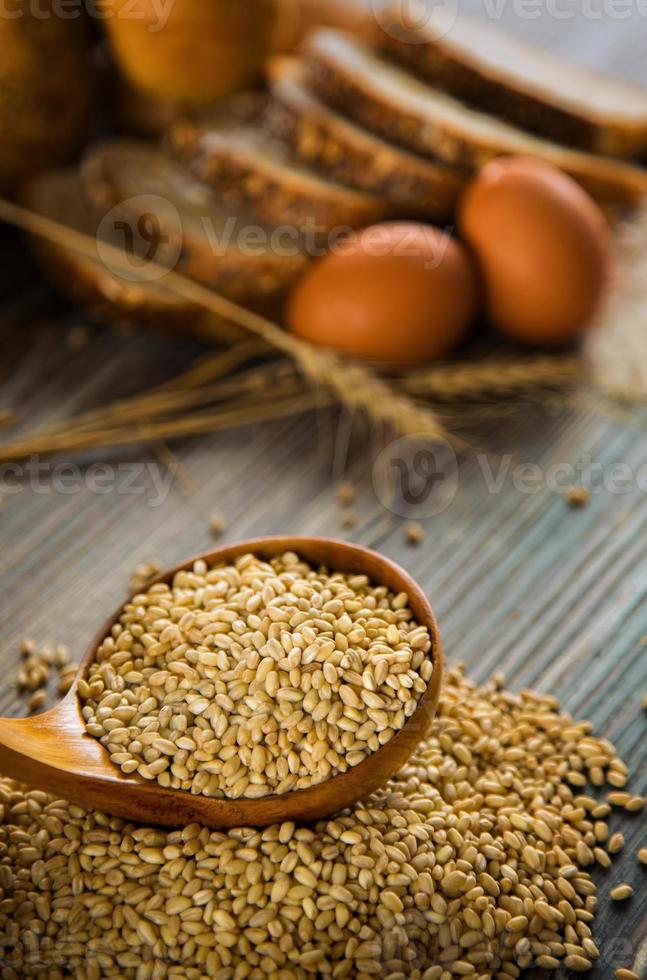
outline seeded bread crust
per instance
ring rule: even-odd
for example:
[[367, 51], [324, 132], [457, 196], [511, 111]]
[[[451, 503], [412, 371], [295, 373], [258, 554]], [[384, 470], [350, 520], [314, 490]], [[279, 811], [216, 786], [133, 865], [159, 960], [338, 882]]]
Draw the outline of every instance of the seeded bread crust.
[[[112, 272], [99, 257], [94, 259], [32, 235], [31, 247], [47, 278], [63, 297], [85, 308], [101, 319], [178, 332], [202, 333], [201, 325], [205, 318], [202, 312], [157, 282], [145, 283], [131, 282]], [[76, 170], [67, 169], [47, 172], [32, 180], [23, 188], [22, 199], [25, 205], [40, 214], [94, 238], [97, 233], [98, 220], [84, 200], [80, 180]], [[233, 339], [241, 334], [236, 328], [222, 321], [217, 324], [218, 337]], [[213, 338], [216, 330], [215, 321], [210, 318], [209, 336]]]
[[[471, 18], [461, 16], [456, 23], [443, 29], [442, 16], [447, 12], [439, 9], [428, 26], [412, 30], [403, 28], [400, 17], [394, 11], [394, 27], [381, 36], [381, 47], [403, 65], [416, 72], [427, 81], [458, 97], [503, 117], [524, 128], [561, 143], [604, 155], [629, 158], [638, 156], [647, 149], [647, 91], [642, 122], [638, 112], [633, 120], [622, 118], [622, 111], [601, 110], [594, 94], [586, 92], [586, 84], [614, 86], [620, 101], [624, 87], [629, 100], [639, 97], [637, 87], [597, 76], [529, 46]], [[537, 64], [545, 62], [546, 83], [552, 82], [551, 75], [572, 81], [578, 99], [571, 102], [559, 92], [533, 85], [523, 67], [529, 57]], [[492, 41], [500, 38], [509, 54], [504, 66], [487, 57]], [[585, 106], [585, 98], [590, 99], [590, 107]], [[437, 15], [441, 18], [435, 28]]]
[[[253, 214], [227, 215], [218, 199], [205, 187], [198, 185], [185, 174], [181, 167], [159, 150], [147, 144], [129, 140], [115, 140], [93, 146], [82, 160], [81, 175], [84, 192], [95, 207], [103, 214], [110, 210], [113, 221], [125, 220], [136, 223], [147, 218], [151, 211], [149, 195], [159, 195], [174, 206], [180, 219], [181, 229], [169, 225], [164, 213], [158, 214], [160, 232], [156, 260], [163, 264], [165, 255], [171, 256], [176, 270], [216, 290], [231, 300], [264, 312], [273, 312], [281, 308], [286, 295], [306, 268], [309, 259], [293, 240], [288, 248], [277, 248], [273, 243], [273, 230]], [[205, 227], [212, 221], [220, 237], [210, 236]]]
[[190, 327], [195, 317], [196, 311], [159, 287], [138, 284], [121, 280], [98, 261], [93, 261], [68, 250], [35, 238], [31, 242], [32, 249], [48, 280], [63, 297], [84, 308], [100, 319], [145, 326], [158, 326], [175, 331]]
[[399, 148], [351, 122], [323, 103], [307, 89], [304, 83], [305, 69], [299, 60], [291, 58], [275, 58], [269, 66], [269, 79], [273, 100], [266, 113], [270, 129], [289, 142], [298, 158], [348, 185], [386, 198], [402, 216], [422, 216], [437, 220], [447, 220], [452, 214], [466, 181], [459, 172]]
[[192, 121], [182, 121], [171, 127], [169, 134], [170, 143], [178, 157], [189, 166], [192, 175], [222, 193], [232, 208], [250, 207], [267, 221], [279, 226], [293, 226], [301, 231], [316, 227], [322, 234], [341, 227], [360, 228], [389, 216], [389, 204], [377, 197], [331, 181], [291, 159], [288, 147], [277, 140], [263, 135], [260, 127], [219, 127]]
[[408, 44], [391, 38], [387, 49], [402, 65], [414, 71], [422, 78], [447, 92], [494, 113], [528, 130], [562, 143], [588, 151], [621, 157], [634, 155], [640, 148], [630, 136], [619, 131], [602, 132], [590, 121], [557, 106], [550, 106], [538, 98], [520, 91], [515, 91], [502, 83], [487, 76], [438, 47]]
[[[604, 207], [635, 206], [647, 195], [647, 170], [619, 161], [569, 149], [524, 133], [483, 113], [475, 112], [457, 100], [438, 92], [382, 59], [360, 42], [338, 32], [318, 31], [308, 39], [304, 53], [308, 85], [327, 103], [351, 116], [355, 121], [413, 151], [436, 158], [468, 171], [474, 171], [498, 156], [515, 153], [538, 157], [554, 164], [572, 176]], [[361, 58], [362, 70], [358, 70], [356, 54]]]

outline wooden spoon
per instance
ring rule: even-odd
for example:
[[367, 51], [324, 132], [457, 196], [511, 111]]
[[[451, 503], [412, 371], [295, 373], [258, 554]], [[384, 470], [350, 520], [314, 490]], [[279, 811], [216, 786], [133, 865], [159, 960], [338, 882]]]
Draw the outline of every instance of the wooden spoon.
[[195, 822], [212, 827], [261, 826], [287, 821], [310, 821], [336, 812], [371, 794], [401, 768], [429, 729], [438, 704], [442, 665], [442, 651], [436, 619], [422, 590], [402, 568], [379, 554], [356, 545], [330, 539], [311, 537], [271, 537], [245, 541], [213, 550], [164, 572], [155, 581], [170, 582], [178, 571], [191, 568], [195, 560], [202, 559], [209, 563], [228, 563], [249, 551], [266, 560], [288, 551], [294, 551], [313, 566], [323, 565], [334, 571], [366, 574], [374, 583], [386, 585], [393, 593], [406, 592], [416, 620], [429, 629], [433, 644], [429, 653], [434, 665], [433, 675], [413, 715], [392, 739], [357, 766], [312, 787], [256, 800], [213, 798], [165, 788], [136, 774], [124, 776], [99, 741], [85, 733], [77, 687], [79, 678], [85, 676], [100, 644], [123, 612], [121, 606], [103, 626], [85, 653], [72, 689], [60, 704], [44, 714], [24, 719], [0, 719], [0, 773], [90, 808], [144, 823], [176, 827]]

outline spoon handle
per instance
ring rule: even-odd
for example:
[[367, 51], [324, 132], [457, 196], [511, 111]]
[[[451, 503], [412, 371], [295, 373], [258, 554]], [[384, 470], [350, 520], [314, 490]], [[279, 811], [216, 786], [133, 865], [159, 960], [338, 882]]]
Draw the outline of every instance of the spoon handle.
[[78, 770], [81, 757], [83, 770], [92, 765], [92, 745], [81, 744], [85, 739], [79, 722], [76, 705], [66, 699], [50, 711], [29, 718], [0, 718], [0, 773], [37, 786], [42, 786], [69, 777]]

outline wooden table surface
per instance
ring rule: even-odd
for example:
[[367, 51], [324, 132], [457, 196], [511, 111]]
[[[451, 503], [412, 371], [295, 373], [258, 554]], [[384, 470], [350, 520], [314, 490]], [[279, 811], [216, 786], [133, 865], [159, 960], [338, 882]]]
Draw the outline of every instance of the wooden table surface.
[[[183, 441], [173, 446], [179, 466], [146, 447], [83, 455], [65, 469], [62, 458], [47, 462], [41, 472], [0, 468], [0, 713], [23, 711], [14, 687], [20, 640], [27, 634], [39, 641], [68, 642], [77, 658], [97, 626], [124, 596], [135, 564], [154, 558], [168, 565], [213, 544], [208, 518], [216, 511], [226, 515], [225, 540], [270, 533], [321, 534], [348, 537], [384, 552], [404, 565], [425, 587], [437, 612], [449, 660], [463, 660], [477, 680], [501, 669], [511, 687], [530, 686], [556, 694], [576, 717], [590, 718], [597, 732], [612, 739], [631, 768], [635, 791], [647, 791], [647, 714], [640, 705], [647, 688], [647, 413], [642, 409], [608, 408], [584, 397], [571, 406], [554, 399], [543, 406], [507, 405], [505, 413], [486, 413], [467, 433], [497, 456], [459, 462], [456, 494], [443, 512], [426, 518], [425, 504], [416, 514], [427, 535], [417, 548], [405, 542], [404, 519], [383, 506], [376, 493], [374, 462], [381, 449], [399, 455], [381, 436], [331, 409], [278, 423]], [[172, 376], [202, 351], [195, 342], [148, 335], [127, 338], [97, 327], [85, 349], [72, 350], [66, 341], [71, 324], [86, 322], [81, 314], [54, 301], [12, 233], [2, 237], [0, 303], [0, 408], [14, 408], [18, 417], [16, 433], [94, 406]], [[647, 844], [645, 814], [622, 822], [627, 847], [610, 872], [596, 875], [602, 901], [594, 930], [604, 955], [592, 978], [610, 978], [615, 968], [647, 955], [647, 893], [647, 870], [637, 865], [635, 850]], [[630, 19], [592, 18], [518, 20], [509, 4], [502, 21], [512, 29], [589, 62], [647, 82], [647, 18], [634, 11]], [[590, 506], [570, 509], [552, 482], [561, 480], [559, 466], [581, 467], [589, 459], [595, 466]], [[353, 478], [358, 488], [356, 528], [344, 531], [334, 486], [342, 478]], [[615, 910], [605, 897], [619, 881], [631, 881], [637, 891], [633, 901]], [[534, 463], [542, 480], [531, 494], [523, 482], [530, 473], [513, 467]], [[101, 460], [110, 464], [101, 479], [91, 465]]]

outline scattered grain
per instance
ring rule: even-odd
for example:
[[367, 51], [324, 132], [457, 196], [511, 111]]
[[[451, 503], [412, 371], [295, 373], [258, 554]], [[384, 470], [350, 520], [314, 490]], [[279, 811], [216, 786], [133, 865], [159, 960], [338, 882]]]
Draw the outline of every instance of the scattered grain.
[[405, 536], [408, 543], [414, 545], [421, 544], [425, 537], [425, 532], [423, 527], [417, 522], [410, 522], [405, 529]]
[[610, 898], [615, 901], [624, 901], [632, 897], [634, 893], [633, 887], [625, 882], [614, 887], [610, 892]]
[[623, 849], [625, 841], [623, 834], [619, 832], [615, 832], [609, 839], [607, 845], [607, 849], [610, 854], [614, 855], [618, 853]]
[[573, 486], [568, 491], [566, 495], [566, 500], [569, 506], [574, 509], [580, 509], [586, 507], [590, 501], [590, 492], [584, 486]]
[[639, 974], [630, 969], [621, 967], [615, 970], [614, 977], [618, 980], [640, 980]]
[[133, 593], [138, 592], [145, 588], [162, 570], [162, 564], [156, 560], [151, 560], [138, 564], [135, 568], [131, 576], [130, 583], [130, 589]]
[[60, 673], [57, 689], [59, 695], [63, 696], [68, 693], [72, 687], [79, 668], [79, 664], [70, 664], [68, 670]]
[[340, 505], [344, 507], [350, 506], [355, 502], [356, 496], [356, 487], [352, 482], [346, 481], [339, 485], [337, 492], [337, 500]]
[[226, 524], [226, 522], [224, 514], [220, 512], [216, 512], [211, 515], [209, 522], [210, 533], [215, 537], [219, 537], [224, 531]]
[[639, 862], [647, 866], [647, 848], [640, 848], [637, 853], [637, 857]]
[[644, 797], [640, 795], [636, 795], [631, 797], [625, 805], [625, 809], [629, 812], [638, 812], [643, 810], [645, 806], [646, 801]]
[[625, 808], [632, 796], [627, 792], [613, 791], [607, 794], [607, 802], [613, 806]]
[[46, 690], [50, 678], [52, 666], [58, 670], [59, 680], [59, 693], [66, 693], [75, 676], [78, 666], [69, 664], [69, 652], [66, 646], [52, 647], [48, 645], [39, 646], [30, 638], [26, 638], [21, 642], [20, 653], [22, 662], [16, 680], [16, 687], [27, 699], [27, 710], [36, 712], [45, 703], [47, 695]]
[[[448, 672], [433, 733], [399, 774], [371, 798], [338, 815], [307, 827], [288, 823], [259, 830], [241, 827], [225, 833], [192, 826], [170, 832], [135, 826], [0, 780], [0, 954], [7, 977], [103, 977], [201, 980], [206, 977], [369, 977], [377, 975], [445, 980], [459, 976], [515, 980], [532, 961], [544, 969], [588, 970], [599, 953], [589, 931], [595, 910], [595, 889], [582, 845], [594, 846], [587, 798], [574, 795], [565, 778], [563, 761], [590, 753], [606, 758], [605, 770], [617, 762], [612, 745], [559, 711], [556, 700], [531, 692], [509, 693], [498, 679], [479, 688], [455, 669]], [[124, 704], [111, 706], [111, 713], [135, 706], [150, 712], [152, 701], [134, 699], [125, 691]], [[38, 935], [38, 958], [31, 957], [33, 931]], [[151, 723], [151, 742], [165, 736]], [[148, 668], [122, 663], [127, 672]], [[540, 855], [542, 871], [532, 869]], [[158, 669], [158, 686], [166, 670]]]
[[592, 969], [592, 962], [586, 958], [578, 954], [570, 954], [565, 957], [564, 964], [567, 968], [576, 972], [584, 972]]
[[28, 701], [28, 708], [30, 712], [37, 712], [45, 703], [47, 696], [46, 691], [41, 689], [32, 694]]

